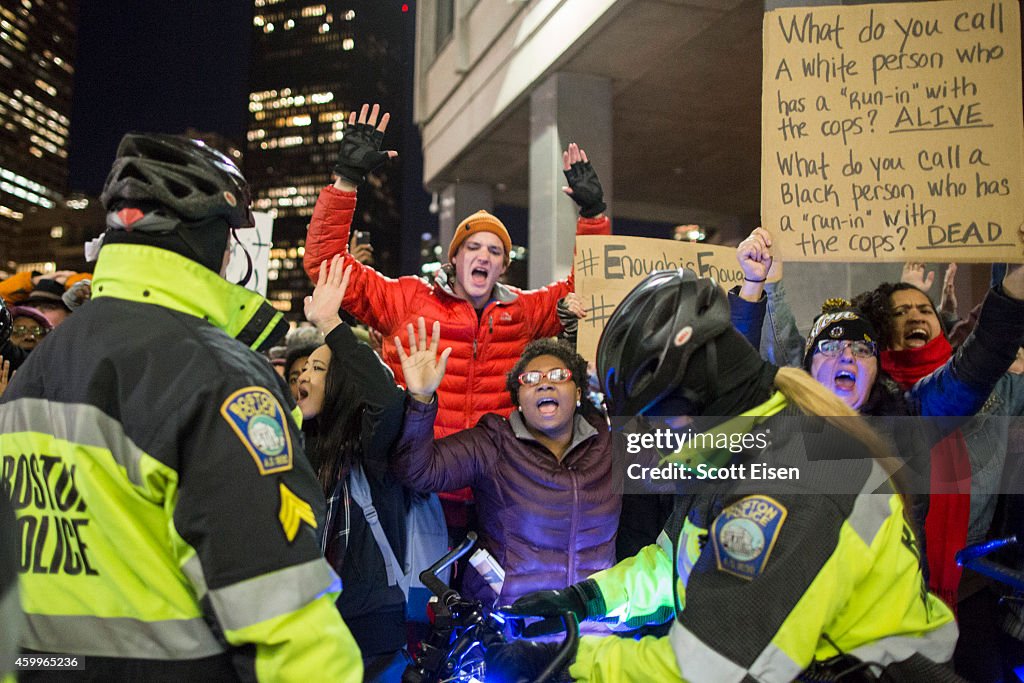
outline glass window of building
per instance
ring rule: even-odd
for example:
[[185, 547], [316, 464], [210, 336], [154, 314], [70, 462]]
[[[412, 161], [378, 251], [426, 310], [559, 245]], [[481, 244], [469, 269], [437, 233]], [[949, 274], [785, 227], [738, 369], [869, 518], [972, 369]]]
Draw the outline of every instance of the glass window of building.
[[435, 40], [436, 52], [440, 52], [451, 36], [454, 28], [454, 20], [455, 0], [437, 0], [436, 27]]

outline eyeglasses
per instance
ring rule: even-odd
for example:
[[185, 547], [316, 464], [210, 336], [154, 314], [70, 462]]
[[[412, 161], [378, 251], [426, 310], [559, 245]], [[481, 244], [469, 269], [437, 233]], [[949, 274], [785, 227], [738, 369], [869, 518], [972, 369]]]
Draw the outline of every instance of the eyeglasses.
[[520, 384], [526, 386], [531, 386], [540, 383], [545, 376], [550, 381], [556, 383], [566, 382], [572, 378], [572, 374], [570, 370], [566, 368], [556, 368], [543, 373], [539, 371], [531, 371], [522, 373], [518, 377]]
[[50, 331], [47, 329], [40, 326], [33, 326], [31, 327], [23, 325], [17, 325], [12, 328], [12, 336], [23, 336], [32, 335], [38, 337], [44, 336]]
[[845, 340], [827, 339], [818, 341], [816, 346], [817, 352], [829, 357], [835, 357], [841, 355], [846, 348], [849, 348], [853, 357], [862, 359], [874, 357], [877, 351], [877, 342], [856, 340], [855, 341]]

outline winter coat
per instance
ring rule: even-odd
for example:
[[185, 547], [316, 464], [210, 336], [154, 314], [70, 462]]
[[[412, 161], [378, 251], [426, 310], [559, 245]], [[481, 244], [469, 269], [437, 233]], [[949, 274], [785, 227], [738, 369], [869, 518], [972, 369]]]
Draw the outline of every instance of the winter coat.
[[[837, 679], [814, 666], [844, 652], [863, 661], [921, 667], [950, 660], [959, 634], [951, 611], [934, 595], [929, 594], [920, 571], [913, 533], [904, 522], [902, 500], [889, 486], [877, 486], [887, 475], [877, 462], [865, 457], [865, 445], [834, 425], [789, 406], [772, 415], [764, 403], [746, 415], [771, 415], [751, 431], [768, 435], [769, 449], [749, 449], [735, 455], [731, 464], [797, 465], [801, 476], [788, 481], [760, 482], [751, 479], [701, 483], [677, 498], [677, 507], [657, 542], [578, 587], [587, 599], [588, 621], [601, 617], [621, 628], [672, 621], [668, 636], [660, 638], [581, 638], [569, 675], [576, 681], [657, 682], [784, 681]], [[918, 676], [914, 670], [896, 680], [942, 680]]]
[[22, 531], [34, 530], [22, 556], [19, 588], [28, 621], [19, 644], [28, 651], [88, 657], [87, 680], [189, 681], [208, 680], [361, 680], [361, 663], [357, 646], [333, 604], [341, 583], [322, 556], [315, 532], [324, 522], [324, 498], [302, 447], [291, 394], [259, 353], [284, 334], [286, 322], [261, 296], [224, 280], [194, 261], [164, 249], [134, 244], [106, 244], [96, 266], [96, 296], [38, 345], [0, 400], [0, 466], [22, 491], [11, 491]]
[[[405, 334], [406, 326], [422, 316], [429, 327], [435, 319], [441, 322], [440, 348], [453, 347], [444, 379], [438, 390], [439, 413], [434, 432], [439, 437], [473, 426], [487, 412], [507, 415], [513, 407], [505, 387], [506, 376], [531, 340], [557, 335], [562, 329], [556, 314], [557, 301], [573, 291], [573, 276], [536, 290], [525, 291], [498, 283], [494, 290], [494, 299], [478, 314], [471, 303], [454, 295], [454, 275], [447, 269], [440, 270], [432, 285], [414, 275], [391, 279], [352, 258], [347, 248], [357, 193], [344, 192], [330, 186], [322, 190], [314, 210], [305, 245], [304, 267], [315, 282], [322, 262], [342, 253], [345, 266], [352, 266], [349, 286], [341, 307], [383, 334], [383, 359], [392, 368], [399, 383], [405, 383], [393, 338]], [[610, 223], [607, 218], [579, 219], [576, 234], [610, 234]]]
[[[409, 398], [406, 408], [405, 423], [391, 468], [409, 487], [426, 492], [471, 486], [478, 508], [480, 545], [488, 550], [506, 572], [499, 603], [504, 605], [533, 590], [563, 588], [615, 563], [615, 534], [620, 513], [623, 467], [613, 464], [612, 435], [604, 418], [575, 415], [573, 438], [561, 461], [531, 436], [518, 411], [506, 418], [493, 414], [485, 415], [475, 427], [435, 441], [432, 437], [433, 422], [438, 409], [436, 400], [427, 405]], [[463, 593], [469, 598], [492, 602], [495, 596], [481, 576], [471, 568], [465, 578]]]
[[[405, 621], [406, 600], [400, 586], [388, 586], [387, 570], [381, 550], [360, 507], [349, 495], [349, 472], [331, 486], [326, 521], [323, 527], [322, 547], [326, 550], [327, 537], [339, 537], [342, 551], [333, 567], [342, 579], [343, 590], [336, 603], [364, 657], [396, 651], [406, 644]], [[400, 430], [405, 396], [371, 348], [358, 340], [347, 325], [341, 323], [324, 339], [332, 354], [332, 362], [344, 365], [344, 376], [357, 386], [358, 400], [366, 405], [360, 428], [360, 445], [362, 465], [377, 517], [393, 551], [401, 562], [405, 556], [406, 522], [410, 493], [388, 472], [388, 460]]]
[[[1024, 304], [1005, 295], [998, 283], [986, 294], [976, 328], [946, 364], [915, 384], [903, 397], [910, 414], [933, 418], [926, 423], [910, 423], [925, 429], [924, 438], [914, 447], [914, 436], [885, 429], [885, 422], [871, 423], [897, 444], [900, 456], [918, 459], [940, 438], [959, 427], [966, 442], [972, 468], [969, 543], [983, 541], [993, 517], [1006, 455], [1010, 417], [1024, 415], [1024, 376], [1006, 373], [1024, 339]], [[746, 302], [730, 294], [733, 324], [756, 348], [761, 341], [761, 322], [767, 309], [770, 330], [765, 343], [774, 349], [777, 357], [767, 354], [774, 363], [799, 365], [803, 351], [792, 313], [785, 299], [782, 281], [767, 288], [767, 296], [755, 303]], [[927, 472], [917, 467], [921, 481], [927, 481]], [[914, 516], [920, 518], [923, 510], [915, 509]]]

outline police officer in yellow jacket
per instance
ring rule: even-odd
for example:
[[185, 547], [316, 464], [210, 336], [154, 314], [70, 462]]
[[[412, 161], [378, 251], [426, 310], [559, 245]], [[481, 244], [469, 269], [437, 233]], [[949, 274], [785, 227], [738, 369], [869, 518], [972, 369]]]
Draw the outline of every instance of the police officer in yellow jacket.
[[[232, 160], [199, 142], [173, 136], [129, 134], [122, 141], [102, 196], [109, 215], [93, 283], [93, 298], [41, 344], [15, 377], [0, 403], [0, 473], [16, 512], [20, 546], [19, 570], [25, 625], [20, 642], [22, 652], [77, 655], [78, 669], [54, 673], [59, 679], [166, 681], [205, 680], [361, 680], [361, 654], [333, 604], [341, 583], [321, 555], [316, 533], [323, 520], [323, 494], [303, 453], [288, 391], [257, 351], [269, 346], [287, 329], [283, 319], [262, 297], [222, 279], [231, 230], [253, 226], [248, 186]], [[23, 679], [48, 672], [22, 672]]]
[[[905, 518], [902, 497], [888, 482], [893, 471], [881, 442], [854, 413], [802, 371], [766, 364], [730, 325], [726, 296], [715, 283], [684, 271], [653, 273], [626, 298], [606, 325], [598, 350], [598, 372], [613, 415], [688, 416], [689, 424], [669, 418], [673, 428], [724, 437], [743, 446], [732, 450], [707, 443], [677, 451], [667, 459], [693, 473], [744, 464], [736, 479], [716, 484], [688, 484], [657, 543], [616, 565], [564, 590], [535, 592], [518, 600], [508, 612], [549, 616], [568, 611], [627, 629], [673, 619], [667, 637], [633, 639], [583, 637], [568, 674], [579, 681], [790, 681], [806, 675], [808, 680], [871, 681], [884, 670], [908, 676], [900, 680], [957, 680], [943, 666], [952, 656], [958, 632], [950, 610], [925, 588], [913, 531]], [[554, 645], [519, 641], [489, 654], [489, 680], [530, 680], [550, 659]], [[743, 477], [755, 463], [774, 467], [799, 463], [799, 479], [770, 486]]]

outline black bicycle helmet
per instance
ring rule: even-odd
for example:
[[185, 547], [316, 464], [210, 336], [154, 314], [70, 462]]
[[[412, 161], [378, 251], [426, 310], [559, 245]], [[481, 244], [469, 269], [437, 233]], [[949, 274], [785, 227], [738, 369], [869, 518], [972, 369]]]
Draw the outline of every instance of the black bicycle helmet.
[[0, 299], [0, 346], [3, 346], [8, 340], [12, 331], [13, 325], [13, 318], [5, 302], [1, 296]]
[[[129, 133], [124, 136], [118, 148], [115, 161], [107, 178], [101, 197], [104, 206], [111, 214], [126, 206], [134, 207], [163, 206], [185, 222], [194, 223], [218, 216], [223, 217], [230, 228], [245, 228], [254, 226], [249, 187], [241, 172], [230, 158], [199, 141], [173, 135]], [[166, 231], [166, 221], [140, 221], [132, 224], [132, 230], [159, 232]]]
[[[652, 272], [626, 296], [612, 314], [600, 338], [597, 351], [598, 375], [611, 415], [630, 416], [642, 414], [674, 392], [696, 402], [698, 393], [680, 386], [693, 353], [729, 329], [731, 324], [728, 302], [725, 294], [713, 280], [698, 277], [688, 269]], [[709, 354], [709, 363], [715, 365], [713, 354]]]

